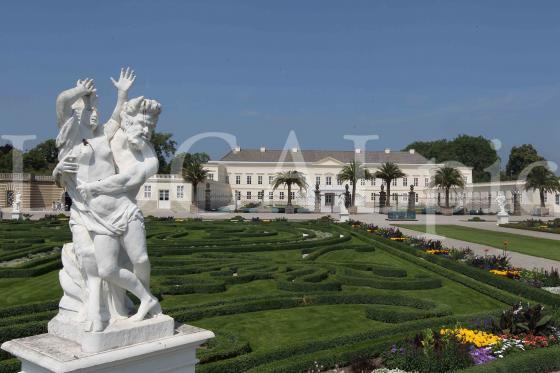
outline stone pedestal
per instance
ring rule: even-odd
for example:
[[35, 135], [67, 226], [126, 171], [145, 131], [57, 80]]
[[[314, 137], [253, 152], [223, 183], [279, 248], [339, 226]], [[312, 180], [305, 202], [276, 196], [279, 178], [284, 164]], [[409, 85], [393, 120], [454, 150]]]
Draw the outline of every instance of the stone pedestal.
[[342, 213], [341, 211], [339, 218], [339, 222], [345, 222], [349, 221], [349, 214], [346, 212]]
[[358, 213], [358, 209], [357, 206], [349, 206], [347, 210], [349, 214], [353, 214], [354, 215]]
[[285, 213], [288, 214], [293, 214], [295, 213], [295, 209], [293, 205], [289, 205], [285, 207]]
[[213, 332], [187, 325], [179, 325], [175, 329], [172, 336], [151, 341], [94, 353], [83, 352], [80, 345], [72, 341], [50, 334], [44, 334], [12, 340], [4, 343], [2, 349], [18, 357], [22, 363], [22, 373], [64, 373], [69, 372], [92, 373], [141, 373], [145, 372], [156, 373], [195, 373], [196, 357], [196, 348], [214, 336]]
[[48, 332], [52, 335], [72, 341], [80, 345], [82, 351], [94, 353], [103, 351], [118, 347], [123, 347], [147, 341], [159, 339], [173, 336], [175, 327], [174, 319], [166, 315], [162, 315], [137, 322], [132, 322], [127, 319], [115, 321], [101, 332], [85, 332], [84, 324], [65, 319], [59, 315], [52, 319], [48, 324]]
[[23, 214], [20, 212], [12, 212], [11, 215], [11, 219], [14, 220], [19, 220], [23, 218]]
[[509, 216], [506, 212], [506, 214], [497, 214], [497, 225], [506, 224], [510, 223], [509, 222]]

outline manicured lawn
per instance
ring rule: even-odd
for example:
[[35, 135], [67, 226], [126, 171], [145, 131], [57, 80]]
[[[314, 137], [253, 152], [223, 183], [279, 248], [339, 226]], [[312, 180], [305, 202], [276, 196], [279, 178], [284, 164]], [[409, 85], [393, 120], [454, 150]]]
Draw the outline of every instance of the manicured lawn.
[[[534, 256], [546, 258], [560, 261], [560, 240], [556, 240], [531, 237], [527, 236], [468, 227], [453, 225], [437, 225], [435, 228], [435, 233], [447, 237], [489, 246], [497, 248], [504, 248], [504, 241], [508, 242], [508, 250]], [[400, 224], [399, 227], [405, 228], [421, 232], [426, 232], [426, 225], [416, 225]]]
[[[496, 312], [508, 306], [491, 292], [442, 275], [439, 268], [425, 267], [418, 257], [405, 257], [392, 250], [379, 247], [379, 242], [356, 234], [348, 227], [326, 222], [224, 222], [180, 221], [147, 219], [148, 243], [153, 272], [152, 289], [163, 297], [162, 304], [164, 311], [182, 322], [212, 330], [217, 334], [216, 342], [201, 352], [202, 356], [215, 356], [214, 361], [200, 365], [202, 371], [243, 371], [251, 368], [257, 371], [260, 365], [297, 356], [298, 351], [285, 355], [275, 355], [279, 349], [301, 344], [312, 351], [317, 340], [324, 342], [346, 336], [363, 341], [363, 333], [381, 330], [393, 330], [400, 322], [390, 323], [381, 316], [372, 316], [366, 311], [377, 308], [386, 313], [393, 311], [419, 313], [441, 309], [444, 313], [429, 314], [437, 323], [438, 317], [456, 317], [481, 312]], [[13, 268], [0, 268], [0, 314], [3, 308], [56, 299], [61, 295], [58, 279], [58, 269], [49, 269], [48, 273], [28, 276], [31, 265], [21, 272]], [[16, 251], [6, 250], [0, 255], [27, 254], [18, 244], [28, 237], [48, 236], [50, 242], [59, 247], [68, 240], [66, 222], [0, 223], [0, 232]], [[33, 317], [35, 311], [26, 311], [14, 316], [14, 321], [0, 326], [0, 334], [10, 335], [10, 328], [17, 325], [19, 316], [23, 319]], [[32, 322], [43, 327], [55, 311], [55, 305], [41, 318], [42, 313]], [[234, 364], [252, 356], [262, 356], [242, 369]], [[229, 350], [237, 342], [247, 344], [250, 349]], [[46, 243], [29, 244], [29, 252], [35, 250]], [[416, 330], [406, 324], [406, 330], [412, 332]], [[413, 325], [416, 320], [407, 320]]]

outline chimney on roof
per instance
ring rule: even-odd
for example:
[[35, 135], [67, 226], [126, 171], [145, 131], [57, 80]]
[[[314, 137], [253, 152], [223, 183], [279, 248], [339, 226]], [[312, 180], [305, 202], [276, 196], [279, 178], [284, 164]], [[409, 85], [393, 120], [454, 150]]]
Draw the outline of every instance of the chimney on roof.
[[234, 154], [235, 153], [241, 152], [239, 151], [241, 150], [239, 146], [236, 146], [233, 150]]
[[360, 148], [356, 148], [355, 151], [356, 154], [360, 154], [361, 153], [361, 149]]
[[415, 154], [415, 149], [410, 149], [409, 152], [411, 154]]
[[390, 148], [386, 148], [385, 151], [386, 154], [388, 154], [392, 151], [391, 150]]
[[267, 150], [266, 149], [265, 147], [260, 147], [260, 152], [263, 153]]
[[292, 147], [292, 153], [297, 153], [298, 152], [298, 148], [294, 147], [293, 149]]

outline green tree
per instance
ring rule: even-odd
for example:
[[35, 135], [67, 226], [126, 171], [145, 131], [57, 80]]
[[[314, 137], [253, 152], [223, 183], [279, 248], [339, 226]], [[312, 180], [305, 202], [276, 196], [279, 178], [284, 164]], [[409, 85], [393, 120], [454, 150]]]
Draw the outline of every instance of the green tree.
[[208, 172], [204, 167], [204, 164], [211, 158], [205, 153], [186, 153], [178, 155], [181, 157], [184, 156], [182, 171], [182, 175], [185, 181], [191, 183], [192, 187], [192, 199], [191, 203], [193, 206], [197, 206], [197, 185], [205, 181], [207, 176]]
[[170, 168], [171, 164], [168, 160], [176, 151], [177, 144], [172, 138], [172, 133], [154, 132], [152, 135], [151, 140], [159, 162], [159, 166], [158, 173], [162, 174], [166, 174], [170, 173]]
[[445, 207], [449, 209], [449, 202], [450, 190], [453, 188], [464, 188], [465, 184], [463, 177], [459, 170], [455, 168], [447, 166], [445, 166], [437, 170], [431, 181], [431, 187], [436, 187], [444, 190], [445, 194]]
[[530, 165], [536, 162], [542, 161], [545, 159], [540, 156], [535, 148], [530, 144], [524, 144], [516, 148], [515, 146], [511, 149], [508, 162], [506, 166], [506, 177], [512, 179], [517, 178], [522, 171]]
[[355, 202], [356, 186], [358, 179], [363, 178], [367, 180], [372, 179], [373, 177], [369, 170], [364, 168], [358, 161], [353, 161], [348, 164], [344, 166], [337, 176], [337, 180], [341, 182], [348, 182], [352, 185], [351, 206], [355, 206]]
[[374, 173], [374, 177], [382, 179], [385, 182], [387, 190], [387, 199], [386, 206], [390, 207], [391, 195], [391, 184], [394, 179], [402, 178], [407, 175], [403, 172], [397, 164], [391, 162], [387, 162], [382, 164], [379, 170]]
[[539, 194], [541, 207], [545, 207], [545, 193], [551, 193], [560, 191], [560, 183], [557, 176], [546, 166], [537, 166], [531, 170], [527, 176], [525, 187], [526, 190], [530, 190], [537, 191], [538, 189]]
[[58, 161], [58, 150], [54, 139], [50, 139], [41, 143], [24, 153], [23, 160], [24, 171], [27, 172], [37, 174], [51, 174]]
[[294, 170], [291, 170], [278, 173], [273, 180], [273, 190], [275, 190], [282, 185], [286, 185], [288, 189], [288, 201], [287, 206], [292, 206], [292, 202], [291, 193], [292, 185], [298, 186], [300, 190], [307, 188], [307, 184], [304, 176], [301, 172]]
[[461, 135], [450, 141], [446, 140], [439, 140], [424, 142], [414, 142], [408, 145], [405, 150], [415, 149], [420, 154], [429, 159], [434, 158], [437, 163], [443, 163], [449, 161], [456, 161], [473, 168], [473, 182], [490, 181], [491, 175], [484, 170], [499, 160], [498, 154], [489, 140], [481, 136], [476, 136]]
[[13, 146], [10, 144], [6, 144], [1, 146], [0, 147], [0, 172], [6, 173], [10, 173], [13, 172], [13, 161], [12, 154], [14, 150]]

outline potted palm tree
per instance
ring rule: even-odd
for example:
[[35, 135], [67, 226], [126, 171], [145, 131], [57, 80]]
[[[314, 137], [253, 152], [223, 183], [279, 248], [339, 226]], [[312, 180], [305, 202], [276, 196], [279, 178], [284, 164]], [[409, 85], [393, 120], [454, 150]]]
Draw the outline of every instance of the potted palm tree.
[[391, 162], [387, 162], [382, 164], [379, 170], [374, 173], [374, 176], [383, 180], [385, 184], [387, 189], [386, 208], [390, 208], [391, 198], [391, 185], [393, 180], [407, 176], [400, 168], [397, 164]]
[[194, 213], [198, 212], [198, 200], [197, 185], [205, 181], [208, 173], [208, 171], [204, 169], [203, 164], [207, 162], [209, 159], [208, 155], [204, 153], [193, 153], [195, 154], [186, 153], [184, 157], [182, 172], [182, 176], [186, 182], [191, 183], [192, 187], [192, 197], [191, 201], [190, 212]]
[[458, 169], [448, 166], [444, 166], [437, 170], [435, 174], [432, 178], [430, 187], [435, 187], [444, 190], [445, 194], [445, 207], [441, 210], [444, 215], [453, 215], [453, 210], [450, 206], [450, 190], [454, 188], [464, 188], [465, 182], [462, 175]]
[[535, 210], [534, 214], [541, 216], [547, 216], [549, 212], [545, 204], [545, 193], [551, 193], [560, 191], [560, 183], [557, 176], [546, 166], [537, 166], [531, 170], [527, 176], [525, 187], [526, 190], [538, 191], [540, 199], [540, 208]]
[[275, 190], [282, 185], [287, 186], [288, 190], [288, 200], [287, 205], [285, 209], [285, 213], [289, 214], [293, 214], [295, 210], [292, 204], [292, 185], [298, 186], [300, 190], [307, 188], [307, 184], [304, 176], [301, 172], [293, 170], [289, 170], [277, 174], [273, 181], [273, 190]]
[[357, 208], [355, 204], [356, 185], [359, 178], [364, 178], [369, 181], [374, 176], [357, 161], [353, 161], [348, 164], [344, 166], [337, 176], [337, 180], [341, 182], [348, 182], [352, 185], [351, 204], [347, 211], [351, 214], [357, 214]]

